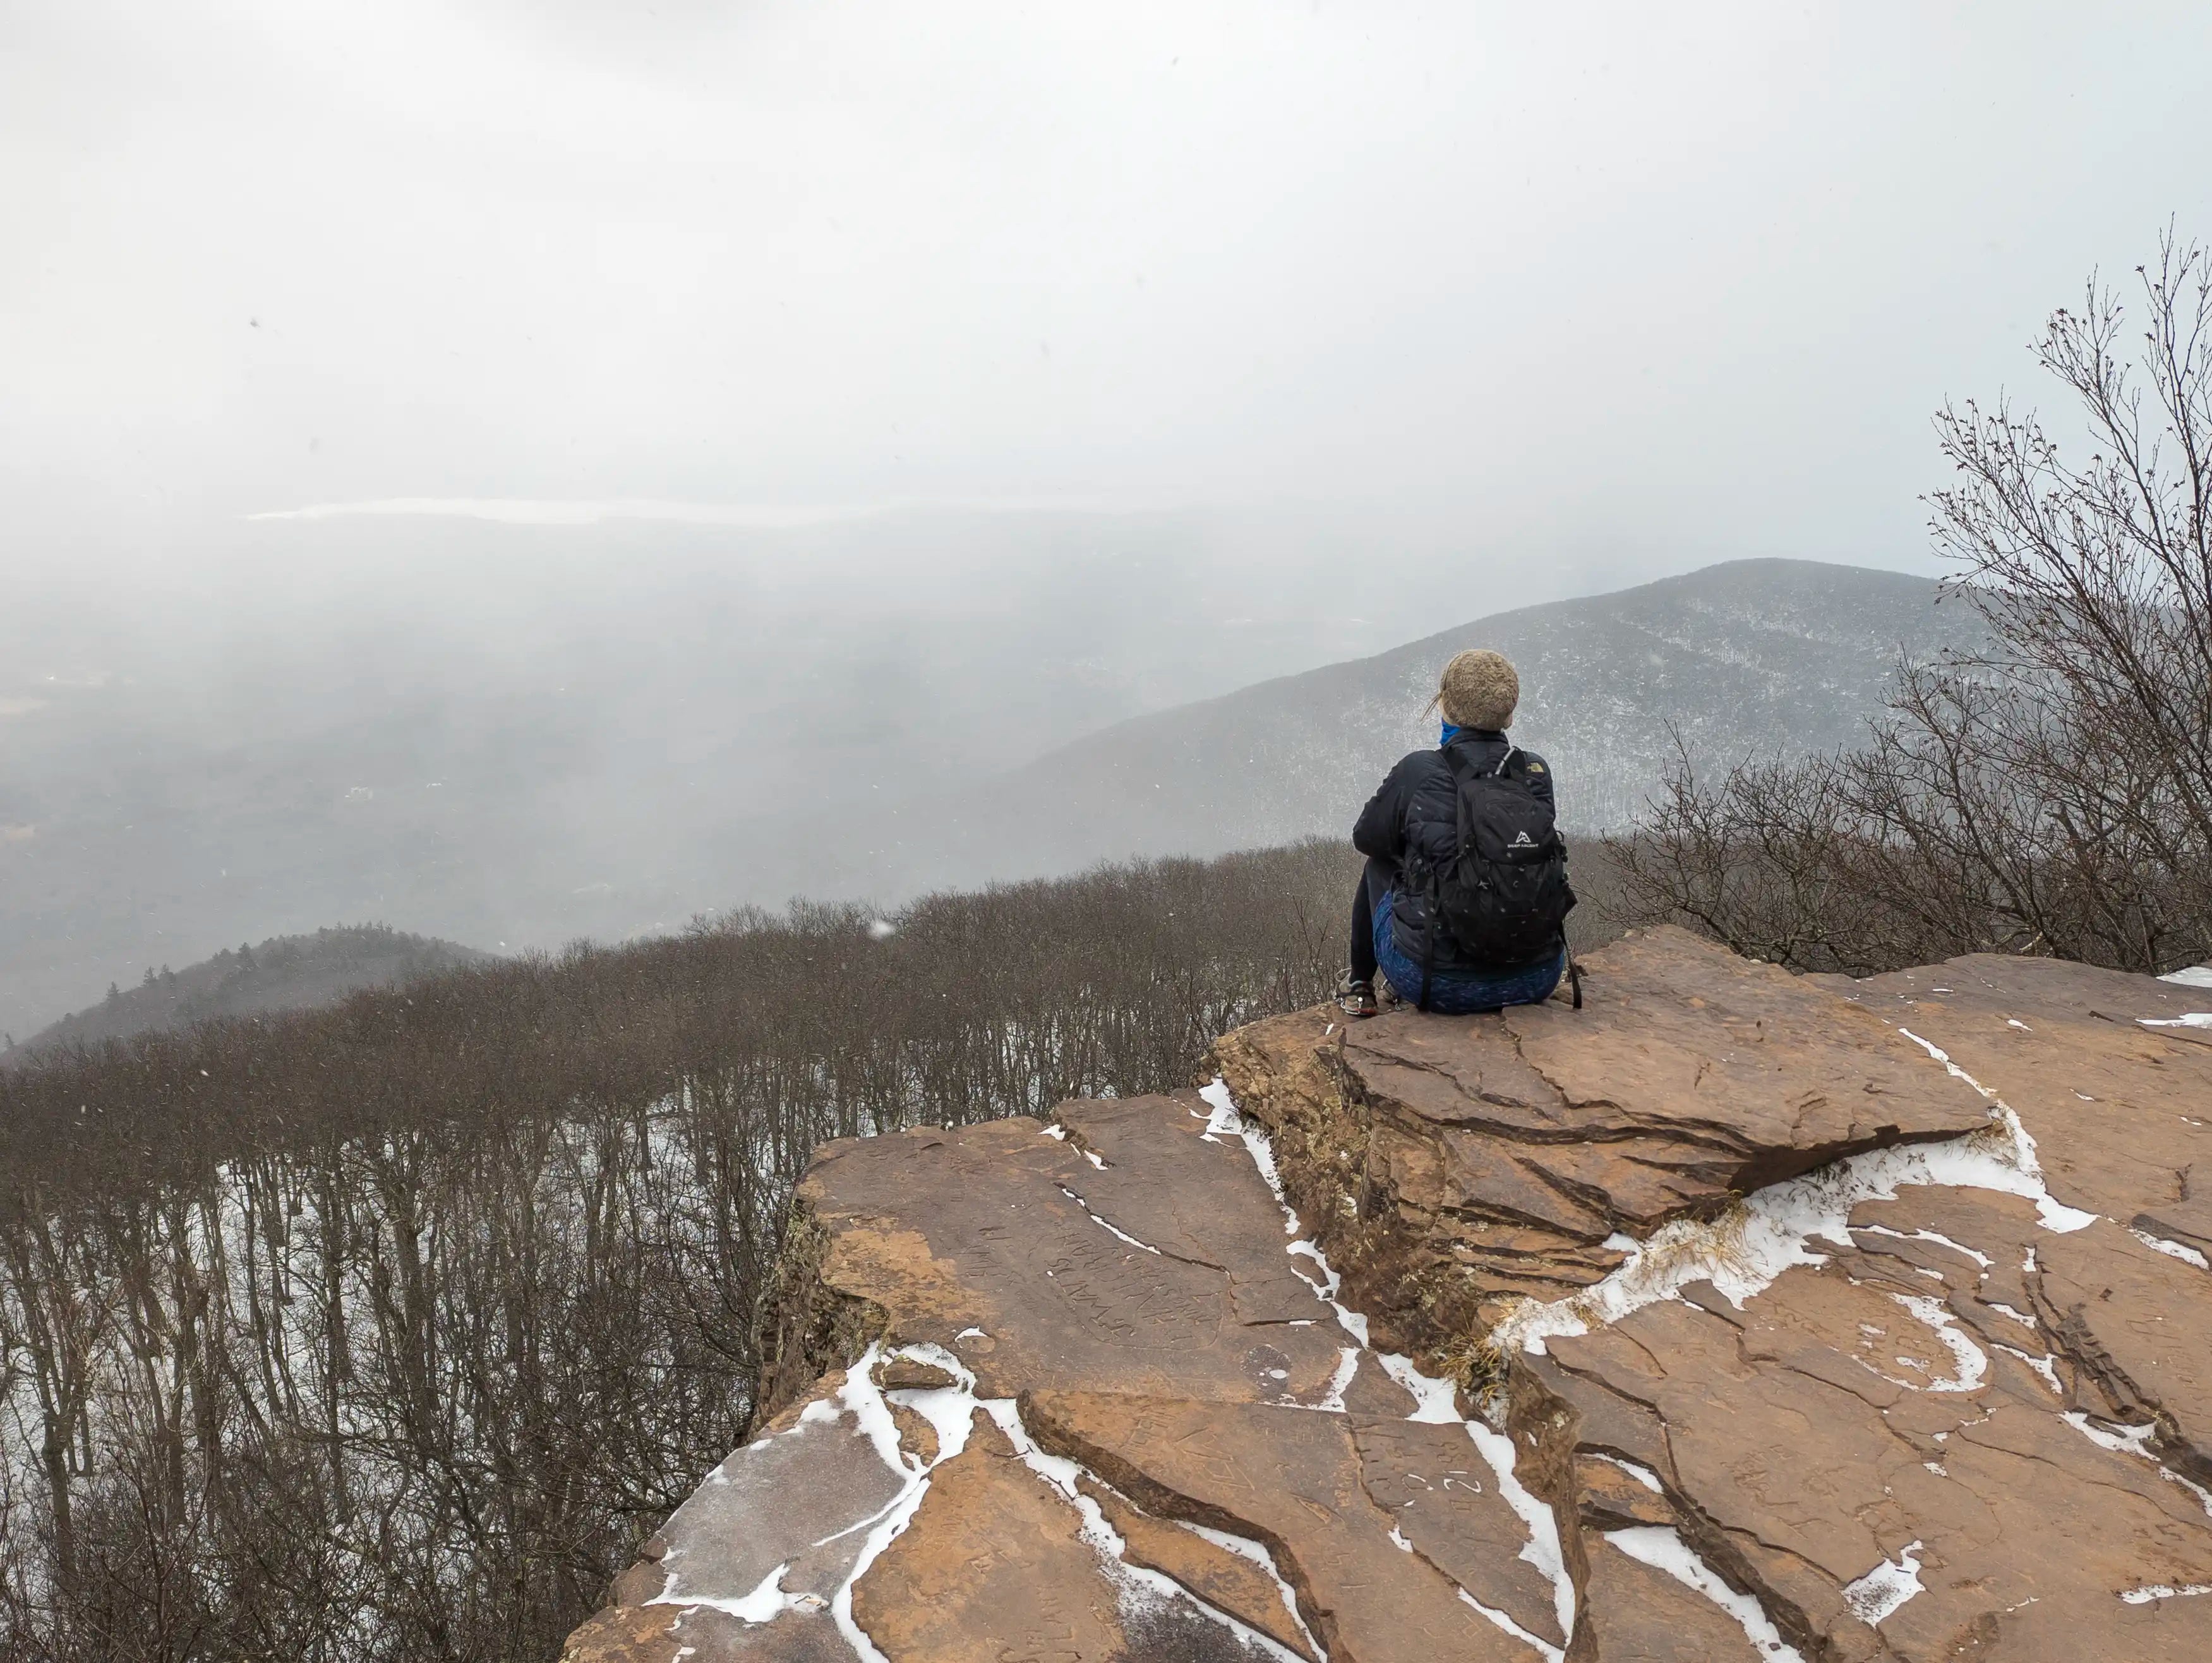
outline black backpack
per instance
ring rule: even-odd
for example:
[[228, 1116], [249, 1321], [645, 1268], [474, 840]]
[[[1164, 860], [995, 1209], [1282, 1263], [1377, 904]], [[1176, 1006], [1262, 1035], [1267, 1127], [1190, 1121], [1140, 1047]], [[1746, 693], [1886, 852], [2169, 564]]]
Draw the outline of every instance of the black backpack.
[[1500, 965], [1526, 964], [1563, 944], [1565, 918], [1577, 902], [1568, 880], [1565, 846], [1556, 828], [1553, 807], [1530, 790], [1524, 776], [1507, 771], [1516, 752], [1511, 749], [1490, 773], [1474, 774], [1453, 747], [1442, 752], [1456, 786], [1456, 855], [1433, 874], [1431, 957], [1437, 923], [1471, 956]]

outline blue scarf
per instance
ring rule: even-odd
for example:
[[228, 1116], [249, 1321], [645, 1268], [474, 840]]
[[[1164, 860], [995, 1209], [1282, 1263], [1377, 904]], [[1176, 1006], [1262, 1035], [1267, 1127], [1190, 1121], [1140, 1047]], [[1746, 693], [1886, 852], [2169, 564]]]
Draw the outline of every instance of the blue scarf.
[[1442, 724], [1439, 748], [1448, 744], [1463, 730], [1460, 727], [1446, 721]]

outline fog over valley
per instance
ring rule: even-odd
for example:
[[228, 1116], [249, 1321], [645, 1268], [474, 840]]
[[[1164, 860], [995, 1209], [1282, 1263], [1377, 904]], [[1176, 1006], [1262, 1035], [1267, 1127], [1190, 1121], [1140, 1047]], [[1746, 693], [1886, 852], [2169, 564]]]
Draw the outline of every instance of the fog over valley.
[[[955, 871], [922, 857], [871, 873], [852, 833], [884, 805], [997, 774], [1109, 723], [1388, 646], [1419, 631], [1436, 596], [1457, 589], [1479, 610], [1486, 587], [1463, 560], [1401, 543], [1428, 580], [1385, 585], [1346, 607], [1345, 572], [1374, 558], [1360, 524], [1305, 516], [937, 512], [753, 531], [623, 522], [576, 527], [520, 526], [452, 518], [282, 522], [240, 527], [240, 551], [213, 565], [139, 567], [125, 584], [59, 580], [1, 622], [0, 722], [10, 763], [0, 795], [12, 881], [1, 896], [0, 1027], [20, 1036], [118, 981], [267, 934], [374, 919], [496, 950], [678, 926], [694, 913], [807, 895], [901, 898]], [[1530, 592], [1556, 592], [1577, 575], [1564, 563], [1529, 572]], [[1041, 869], [1034, 853], [1008, 847], [1006, 875]]]
[[[372, 920], [494, 951], [679, 927], [693, 913], [802, 895], [880, 899], [1118, 858], [1340, 830], [1360, 774], [1422, 730], [1410, 681], [1347, 690], [1356, 741], [1315, 707], [1261, 745], [1200, 713], [1180, 763], [1139, 733], [1068, 751], [1121, 723], [1424, 640], [1480, 619], [1747, 559], [1808, 560], [1935, 577], [1917, 495], [1942, 481], [1927, 420], [1945, 396], [2011, 385], [2037, 319], [2200, 197], [2202, 10], [2129, 7], [2085, 33], [2054, 7], [1990, 20], [1903, 6], [1759, 12], [1231, 6], [1059, 11], [405, 0], [367, 16], [249, 0], [207, 19], [126, 0], [11, 12], [0, 64], [0, 187], [12, 209], [0, 300], [0, 1032], [24, 1033], [155, 970], [253, 939]], [[1533, 684], [1525, 743], [1562, 749], [1569, 820], [1588, 829], [1632, 814], [1665, 710], [1698, 718], [1698, 657], [1747, 652], [1770, 680], [1709, 736], [1734, 746], [1838, 742], [1879, 692], [1873, 659], [1908, 634], [1882, 607], [1852, 621], [1856, 670], [1783, 696], [1800, 668], [1735, 638], [1744, 616], [1658, 645], [1673, 692], [1654, 703], [1612, 646]]]
[[[1369, 559], [1352, 530], [1228, 517], [969, 514], [746, 533], [629, 526], [547, 530], [436, 519], [410, 529], [411, 581], [394, 587], [375, 520], [283, 529], [317, 556], [311, 584], [292, 565], [247, 567], [218, 633], [179, 630], [172, 620], [195, 603], [161, 586], [13, 642], [10, 662], [35, 667], [7, 685], [12, 769], [0, 793], [9, 865], [0, 1027], [21, 1037], [100, 991], [263, 936], [370, 920], [498, 951], [675, 929], [696, 913], [803, 897], [897, 902], [932, 888], [1054, 873], [1128, 855], [1206, 853], [1344, 830], [1376, 778], [1434, 729], [1420, 713], [1442, 659], [1477, 639], [1516, 657], [1528, 693], [1516, 735], [1560, 768], [1562, 816], [1578, 832], [1624, 825], [1656, 782], [1674, 723], [1705, 751], [1726, 758], [1846, 743], [1876, 707], [1900, 646], [1930, 650], [1964, 627], [1927, 580], [1799, 563], [1750, 562], [1598, 600], [1506, 606], [1573, 574], [1529, 561], [1526, 586], [1438, 553], [1347, 610], [1345, 570]], [[1444, 604], [1465, 623], [1513, 614], [1465, 636], [1425, 639]]]

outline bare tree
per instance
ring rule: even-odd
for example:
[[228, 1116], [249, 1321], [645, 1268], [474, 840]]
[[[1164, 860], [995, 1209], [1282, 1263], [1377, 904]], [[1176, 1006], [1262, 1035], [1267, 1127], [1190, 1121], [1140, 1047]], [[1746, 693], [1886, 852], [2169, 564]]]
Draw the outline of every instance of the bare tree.
[[2032, 352], [2078, 404], [2087, 460], [2074, 465], [2039, 417], [2011, 406], [1947, 405], [1936, 420], [1941, 447], [1960, 477], [1930, 499], [1935, 545], [1955, 564], [1948, 597], [1973, 606], [1990, 627], [1986, 648], [1902, 665], [1888, 710], [1861, 751], [1793, 762], [1747, 763], [1705, 779], [1680, 756], [1645, 835], [1615, 845], [1635, 916], [1685, 920], [1744, 950], [1807, 968], [1866, 972], [1973, 950], [2053, 954], [2136, 971], [2163, 971], [2212, 954], [2212, 259], [2167, 234], [2154, 266], [2137, 269], [2144, 327], [2131, 338], [2121, 297], [2093, 276], [2081, 312], [2055, 312]]

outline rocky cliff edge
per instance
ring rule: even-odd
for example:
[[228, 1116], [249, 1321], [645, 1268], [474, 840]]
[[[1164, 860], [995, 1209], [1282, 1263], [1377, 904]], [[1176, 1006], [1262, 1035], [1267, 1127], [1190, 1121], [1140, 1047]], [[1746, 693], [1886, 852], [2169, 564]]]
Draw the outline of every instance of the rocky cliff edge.
[[787, 1252], [763, 1313], [767, 1369], [758, 1435], [712, 1472], [568, 1646], [567, 1663], [886, 1659], [890, 1663], [1421, 1660], [2201, 1660], [2212, 1654], [2212, 1214], [2195, 1177], [2212, 1147], [2212, 991], [2043, 961], [1975, 956], [1864, 982], [1801, 979], [1663, 929], [1593, 955], [1584, 1011], [1555, 1004], [1472, 1019], [1396, 1013], [1346, 1029], [1328, 1008], [1257, 1023], [1220, 1041], [1201, 1091], [1062, 1106], [1051, 1117], [829, 1144], [799, 1188]]

